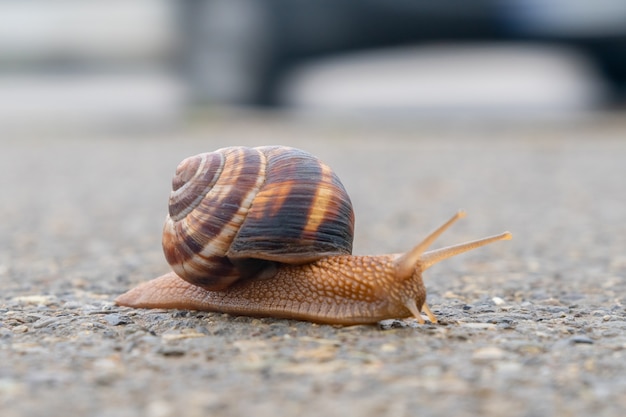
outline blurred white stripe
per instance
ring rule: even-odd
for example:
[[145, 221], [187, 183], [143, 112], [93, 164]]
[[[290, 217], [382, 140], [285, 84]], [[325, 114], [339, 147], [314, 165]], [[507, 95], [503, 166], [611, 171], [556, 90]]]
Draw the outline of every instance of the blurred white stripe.
[[503, 44], [493, 45], [479, 44], [471, 46], [441, 45], [401, 48], [371, 52], [347, 54], [337, 58], [324, 59], [296, 70], [283, 90], [283, 97], [290, 104], [303, 109], [314, 109], [322, 111], [369, 110], [418, 110], [425, 113], [450, 111], [502, 113], [531, 111], [540, 112], [548, 110], [565, 111], [587, 109], [597, 105], [604, 97], [605, 87], [586, 58], [570, 50], [536, 45]]
[[125, 58], [131, 56], [151, 56], [164, 54], [172, 45], [175, 32], [173, 6], [171, 1], [163, 0], [104, 0], [96, 1], [74, 0], [25, 0], [23, 1], [0, 1], [0, 60], [35, 59], [58, 56], [76, 56], [88, 58]]

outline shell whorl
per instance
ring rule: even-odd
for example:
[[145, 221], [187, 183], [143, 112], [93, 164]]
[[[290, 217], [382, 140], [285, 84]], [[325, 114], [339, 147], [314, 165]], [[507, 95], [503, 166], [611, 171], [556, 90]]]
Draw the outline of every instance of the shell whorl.
[[187, 281], [211, 290], [223, 289], [238, 279], [254, 276], [273, 262], [296, 264], [310, 262], [325, 256], [351, 253], [354, 216], [350, 200], [341, 182], [329, 167], [308, 153], [292, 148], [275, 146], [257, 148], [231, 147], [190, 157], [180, 162], [172, 183], [168, 216], [164, 227], [163, 246], [166, 258], [176, 273]]

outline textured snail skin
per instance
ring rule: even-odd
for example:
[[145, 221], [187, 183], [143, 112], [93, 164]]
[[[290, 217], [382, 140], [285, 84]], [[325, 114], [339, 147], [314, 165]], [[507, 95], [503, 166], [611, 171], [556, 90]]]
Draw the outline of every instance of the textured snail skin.
[[374, 323], [387, 318], [403, 318], [413, 315], [405, 304], [408, 299], [413, 299], [420, 310], [427, 296], [418, 267], [408, 279], [396, 279], [393, 261], [398, 255], [376, 256], [330, 256], [303, 266], [278, 265], [274, 276], [238, 281], [224, 291], [210, 291], [190, 284], [171, 272], [137, 287], [119, 297], [116, 302], [121, 305], [144, 308], [169, 308], [224, 312], [238, 315], [263, 316], [305, 320], [315, 322], [350, 325], [355, 324]]

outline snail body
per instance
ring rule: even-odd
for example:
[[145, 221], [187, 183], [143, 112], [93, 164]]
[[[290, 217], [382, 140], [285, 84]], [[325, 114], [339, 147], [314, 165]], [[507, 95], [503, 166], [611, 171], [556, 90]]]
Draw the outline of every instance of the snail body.
[[510, 232], [433, 251], [426, 251], [436, 238], [465, 213], [459, 212], [407, 253], [372, 256], [351, 256], [354, 216], [349, 197], [340, 181], [328, 166], [305, 152], [288, 147], [266, 147], [254, 148], [232, 147], [189, 158], [181, 162], [174, 177], [169, 212], [164, 229], [163, 240], [164, 253], [173, 271], [140, 285], [117, 298], [116, 304], [142, 308], [170, 308], [215, 311], [239, 315], [278, 317], [325, 323], [344, 324], [374, 323], [384, 319], [414, 317], [423, 324], [422, 310], [433, 323], [437, 319], [426, 304], [426, 291], [422, 278], [423, 271], [439, 261], [497, 240], [511, 239]]

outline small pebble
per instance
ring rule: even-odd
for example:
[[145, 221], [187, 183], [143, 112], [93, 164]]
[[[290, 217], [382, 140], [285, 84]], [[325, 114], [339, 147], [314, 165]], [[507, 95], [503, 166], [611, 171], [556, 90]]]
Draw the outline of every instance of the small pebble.
[[390, 343], [386, 343], [381, 346], [381, 351], [384, 352], [388, 353], [397, 351], [397, 346], [394, 345]]
[[501, 375], [509, 375], [514, 376], [518, 375], [521, 370], [522, 372], [523, 365], [520, 363], [512, 361], [499, 361], [495, 363], [496, 372]]
[[104, 316], [104, 318], [109, 324], [114, 326], [128, 324], [132, 323], [132, 321], [128, 316], [115, 313], [111, 314], [108, 314]]
[[494, 360], [502, 359], [505, 355], [505, 351], [497, 347], [493, 346], [487, 346], [489, 347], [480, 348], [474, 351], [472, 355], [472, 359], [479, 361], [483, 361]]
[[505, 304], [505, 300], [501, 298], [496, 296], [497, 297], [493, 297], [492, 300], [494, 304], [499, 306]]
[[515, 322], [510, 320], [503, 320], [497, 324], [497, 327], [500, 329], [511, 329], [515, 328]]
[[67, 310], [77, 309], [83, 307], [83, 304], [77, 301], [69, 301], [63, 304], [63, 309], [69, 309]]
[[198, 332], [193, 329], [184, 329], [188, 331], [182, 331], [179, 333], [166, 333], [162, 334], [161, 338], [165, 341], [173, 341], [193, 338], [197, 338], [206, 337], [207, 335], [203, 333]]
[[163, 355], [163, 356], [174, 357], [178, 357], [183, 356], [187, 353], [186, 352], [185, 350], [179, 347], [175, 346], [171, 346], [163, 345], [164, 346], [160, 346], [157, 350], [157, 353]]
[[592, 339], [586, 336], [582, 335], [578, 335], [571, 337], [569, 340], [570, 343], [577, 344], [593, 344], [594, 342]]
[[25, 325], [19, 325], [12, 328], [12, 329], [14, 333], [23, 333], [28, 332], [28, 327]]
[[396, 319], [387, 319], [379, 322], [378, 325], [379, 329], [384, 330], [396, 329], [403, 328], [412, 327], [414, 328], [420, 325], [415, 321], [404, 320]]
[[489, 330], [496, 329], [496, 325], [492, 323], [460, 323], [461, 326], [473, 329], [485, 329]]
[[52, 318], [43, 318], [34, 323], [33, 328], [37, 329], [47, 327], [59, 321], [59, 318], [55, 317], [50, 317]]

